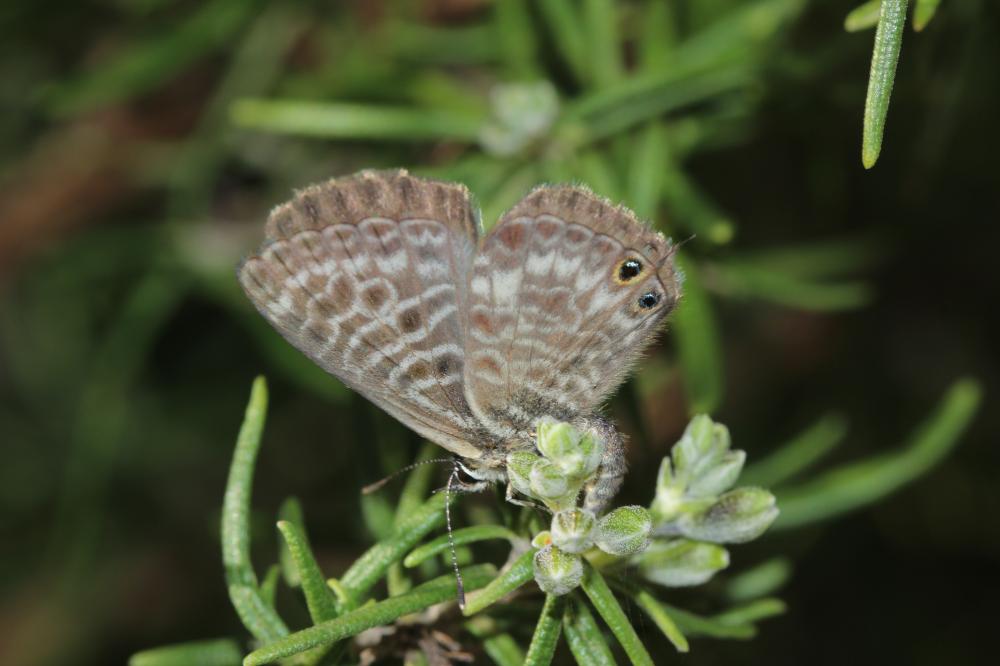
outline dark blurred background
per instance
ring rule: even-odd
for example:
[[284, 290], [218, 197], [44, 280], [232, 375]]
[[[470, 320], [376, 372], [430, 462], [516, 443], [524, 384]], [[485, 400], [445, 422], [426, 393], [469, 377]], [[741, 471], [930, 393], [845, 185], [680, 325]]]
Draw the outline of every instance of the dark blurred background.
[[[813, 473], [898, 451], [958, 377], [978, 379], [985, 399], [954, 451], [921, 478], [871, 505], [733, 548], [733, 572], [781, 555], [793, 571], [777, 592], [790, 607], [749, 642], [694, 641], [689, 656], [671, 656], [661, 635], [633, 608], [635, 620], [664, 663], [992, 663], [1000, 550], [997, 432], [997, 249], [1000, 245], [998, 6], [985, 0], [949, 0], [920, 34], [907, 28], [880, 162], [868, 172], [860, 164], [860, 129], [873, 33], [843, 31], [852, 2], [735, 1], [513, 3], [506, 11], [488, 0], [310, 2], [127, 0], [41, 3], [9, 0], [0, 11], [0, 451], [0, 664], [115, 664], [152, 645], [224, 635], [245, 636], [226, 596], [216, 532], [225, 476], [252, 377], [267, 374], [273, 400], [254, 493], [260, 564], [274, 560], [273, 515], [284, 496], [301, 497], [318, 559], [335, 576], [371, 542], [357, 489], [413, 459], [420, 440], [304, 361], [260, 321], [236, 287], [233, 266], [259, 240], [268, 210], [307, 183], [369, 167], [400, 166], [469, 183], [489, 219], [539, 181], [573, 178], [630, 205], [678, 238], [695, 237], [683, 250], [710, 309], [708, 322], [687, 323], [688, 342], [669, 332], [607, 410], [632, 434], [631, 473], [620, 501], [649, 502], [657, 465], [695, 409], [710, 409], [754, 462], [829, 413], [848, 431]], [[527, 141], [492, 142], [465, 127], [504, 119], [495, 84], [547, 80], [560, 101], [558, 117]], [[724, 576], [703, 587], [663, 595], [696, 611], [718, 611]], [[606, 104], [625, 81], [663, 81], [649, 96]], [[601, 55], [598, 34], [611, 28], [617, 48]], [[559, 21], [554, 4], [579, 11], [578, 23]], [[654, 194], [641, 206], [639, 198], [651, 172]], [[596, 23], [605, 4], [613, 21]]]

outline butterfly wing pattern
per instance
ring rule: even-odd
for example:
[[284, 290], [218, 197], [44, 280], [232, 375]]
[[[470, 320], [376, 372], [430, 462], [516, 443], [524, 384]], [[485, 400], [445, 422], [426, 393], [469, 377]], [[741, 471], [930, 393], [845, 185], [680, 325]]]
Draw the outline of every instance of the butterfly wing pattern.
[[476, 420], [464, 398], [462, 381], [464, 360], [461, 310], [467, 306], [466, 283], [479, 235], [479, 217], [464, 186], [418, 179], [403, 172], [368, 172], [301, 190], [293, 200], [273, 210], [266, 225], [266, 241], [257, 253], [244, 261], [238, 271], [239, 282], [259, 311], [289, 342], [330, 373], [423, 436], [471, 461], [480, 457]]
[[605, 442], [605, 457], [598, 479], [586, 491], [585, 506], [599, 510], [616, 492], [624, 473], [621, 439], [612, 425], [596, 414], [601, 403], [619, 385], [680, 296], [680, 280], [673, 263], [674, 246], [630, 213], [580, 187], [543, 185], [512, 208], [480, 243], [478, 214], [466, 189], [460, 185], [416, 178], [403, 171], [369, 171], [306, 189], [270, 214], [265, 245], [239, 267], [239, 280], [256, 307], [289, 341], [320, 365], [415, 431], [465, 459], [476, 478], [501, 479], [508, 452], [533, 446], [534, 425], [545, 417], [593, 429]]

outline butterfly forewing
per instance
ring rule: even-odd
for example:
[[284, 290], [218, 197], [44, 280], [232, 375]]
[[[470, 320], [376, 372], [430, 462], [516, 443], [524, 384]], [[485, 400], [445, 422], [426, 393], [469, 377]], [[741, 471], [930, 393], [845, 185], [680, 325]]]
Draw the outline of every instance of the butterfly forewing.
[[629, 211], [615, 206], [579, 187], [545, 187], [535, 190], [511, 210], [487, 236], [474, 262], [470, 284], [466, 347], [465, 390], [470, 405], [483, 422], [503, 440], [528, 431], [540, 415], [568, 421], [591, 412], [621, 383], [633, 362], [649, 342], [658, 325], [677, 300], [679, 287], [672, 263], [673, 248], [666, 239], [644, 226]]
[[467, 284], [478, 236], [478, 217], [467, 192], [462, 186], [419, 179], [400, 172], [367, 172], [307, 189], [272, 213], [267, 226], [268, 240], [258, 253], [244, 261], [239, 271], [240, 283], [257, 308], [291, 343], [332, 374], [425, 437], [466, 458], [475, 459], [482, 455], [476, 445], [480, 428], [463, 392], [464, 361], [464, 318], [459, 314], [467, 309]]

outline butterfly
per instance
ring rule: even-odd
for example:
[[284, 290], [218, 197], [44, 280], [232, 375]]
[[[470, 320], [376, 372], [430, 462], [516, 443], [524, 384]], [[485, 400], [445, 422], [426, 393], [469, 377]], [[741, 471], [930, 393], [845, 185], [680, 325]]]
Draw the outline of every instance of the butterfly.
[[681, 280], [674, 263], [675, 245], [637, 219], [633, 213], [575, 185], [540, 186], [525, 196], [484, 237], [477, 207], [464, 185], [414, 177], [404, 170], [366, 171], [306, 188], [270, 213], [262, 247], [238, 266], [239, 282], [258, 311], [294, 346], [327, 371], [416, 432], [458, 456], [463, 470], [479, 485], [506, 481], [505, 459], [513, 451], [534, 449], [534, 427], [543, 420], [566, 421], [604, 442], [603, 460], [596, 476], [584, 489], [584, 507], [599, 512], [617, 493], [625, 472], [623, 439], [611, 422], [599, 414], [600, 406], [620, 384], [680, 298]]

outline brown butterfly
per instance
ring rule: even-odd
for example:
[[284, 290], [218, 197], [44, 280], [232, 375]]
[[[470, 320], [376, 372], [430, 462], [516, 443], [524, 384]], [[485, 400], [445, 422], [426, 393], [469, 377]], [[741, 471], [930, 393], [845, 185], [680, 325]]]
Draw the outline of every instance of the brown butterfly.
[[584, 489], [584, 507], [599, 512], [619, 490], [625, 469], [621, 435], [596, 410], [623, 380], [681, 294], [672, 243], [639, 221], [632, 212], [577, 186], [541, 186], [517, 203], [483, 239], [477, 208], [463, 185], [419, 178], [402, 171], [367, 171], [307, 188], [270, 213], [263, 247], [239, 266], [239, 280], [254, 305], [285, 338], [323, 368], [424, 437], [460, 456], [462, 469], [480, 484], [506, 481], [505, 458], [515, 450], [534, 450], [534, 429], [541, 419], [565, 421], [592, 432], [604, 442], [604, 456], [596, 479]]

